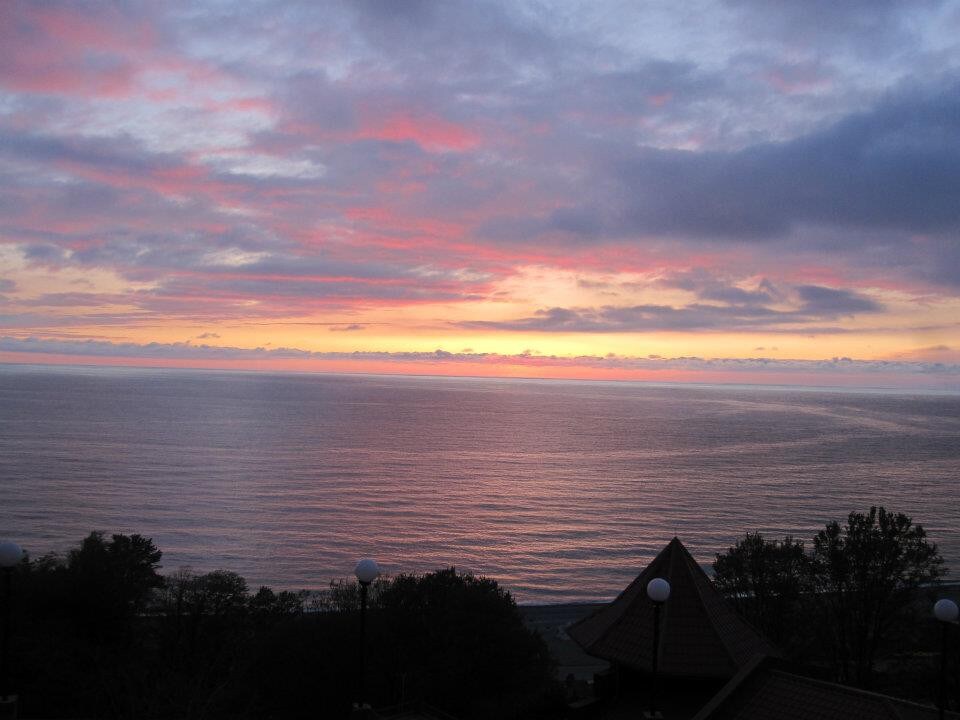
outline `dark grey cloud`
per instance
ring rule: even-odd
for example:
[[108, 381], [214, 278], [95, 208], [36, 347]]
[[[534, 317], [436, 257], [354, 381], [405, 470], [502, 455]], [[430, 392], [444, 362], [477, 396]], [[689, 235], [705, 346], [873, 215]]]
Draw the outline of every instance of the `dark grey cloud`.
[[[480, 230], [494, 239], [533, 240], [559, 231], [576, 240], [610, 240], [670, 236], [678, 239], [761, 240], [795, 239], [797, 228], [818, 227], [900, 233], [901, 245], [906, 234], [920, 233], [953, 238], [960, 229], [960, 84], [951, 82], [936, 89], [916, 90], [889, 97], [869, 112], [854, 114], [828, 127], [787, 142], [754, 145], [735, 152], [687, 152], [646, 147], [633, 150], [598, 142], [590, 182], [599, 189], [540, 218], [494, 219]], [[949, 265], [956, 270], [955, 242], [946, 242], [942, 250]]]
[[882, 306], [872, 300], [851, 291], [810, 285], [804, 285], [796, 288], [798, 294], [803, 302], [800, 312], [814, 317], [829, 318], [840, 316], [850, 316], [861, 313], [873, 313], [882, 311]]
[[434, 286], [412, 282], [406, 283], [376, 283], [353, 280], [324, 279], [319, 280], [243, 278], [224, 279], [205, 277], [197, 280], [183, 279], [170, 279], [156, 290], [145, 295], [150, 298], [187, 298], [192, 297], [213, 299], [220, 297], [235, 299], [257, 298], [262, 302], [268, 302], [270, 298], [301, 299], [306, 300], [369, 299], [373, 302], [379, 299], [406, 300], [459, 300], [473, 297], [459, 287]]
[[22, 305], [28, 306], [51, 307], [96, 307], [113, 304], [125, 304], [130, 302], [130, 296], [114, 293], [67, 292], [59, 293], [46, 293], [30, 299], [21, 301]]
[[680, 308], [664, 305], [645, 304], [632, 306], [605, 306], [598, 308], [566, 308], [556, 307], [538, 310], [534, 316], [508, 321], [468, 321], [459, 323], [459, 327], [531, 332], [608, 333], [625, 332], [735, 329], [742, 330], [749, 327], [762, 328], [782, 320], [774, 310], [740, 307], [736, 308], [696, 304]]
[[917, 16], [929, 13], [944, 5], [944, 0], [848, 0], [844, 2], [832, 2], [828, 0], [725, 0], [727, 5], [742, 12], [742, 20], [754, 34], [821, 48], [830, 48], [835, 52], [842, 47], [869, 57], [880, 56], [890, 52], [891, 47], [903, 46], [916, 40], [915, 32]]
[[[538, 310], [534, 316], [507, 321], [469, 321], [458, 324], [462, 327], [514, 331], [600, 333], [658, 331], [749, 331], [811, 333], [833, 333], [846, 332], [842, 327], [806, 327], [810, 323], [831, 321], [855, 315], [881, 312], [883, 307], [870, 299], [849, 291], [809, 285], [799, 286], [783, 293], [767, 282], [759, 291], [751, 292], [715, 281], [706, 282], [682, 275], [674, 286], [694, 291], [706, 300], [721, 300], [727, 304], [720, 305], [698, 302], [679, 307], [654, 304], [623, 306], [608, 305], [597, 308], [569, 308], [555, 307]], [[791, 294], [796, 294], [794, 307], [787, 309], [765, 306]]]
[[83, 137], [64, 135], [41, 134], [4, 128], [2, 147], [2, 155], [42, 163], [73, 163], [107, 172], [136, 173], [145, 174], [160, 170], [182, 167], [183, 161], [177, 155], [145, 151], [141, 143], [129, 136], [117, 135], [110, 137]]
[[783, 301], [786, 293], [767, 279], [760, 280], [755, 290], [746, 290], [729, 281], [719, 277], [703, 268], [672, 274], [660, 280], [659, 284], [668, 288], [676, 288], [695, 293], [702, 300], [734, 305], [767, 305]]

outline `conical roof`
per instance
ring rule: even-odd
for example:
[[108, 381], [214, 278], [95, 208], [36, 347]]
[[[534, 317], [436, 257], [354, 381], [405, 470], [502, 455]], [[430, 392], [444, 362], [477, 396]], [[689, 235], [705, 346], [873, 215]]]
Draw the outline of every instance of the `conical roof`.
[[674, 538], [614, 601], [569, 627], [567, 632], [589, 654], [643, 671], [652, 671], [654, 604], [647, 596], [646, 585], [655, 577], [665, 578], [671, 585], [670, 599], [662, 606], [658, 672], [666, 676], [709, 677], [731, 678], [757, 654], [776, 655], [776, 650], [728, 604], [678, 538]]

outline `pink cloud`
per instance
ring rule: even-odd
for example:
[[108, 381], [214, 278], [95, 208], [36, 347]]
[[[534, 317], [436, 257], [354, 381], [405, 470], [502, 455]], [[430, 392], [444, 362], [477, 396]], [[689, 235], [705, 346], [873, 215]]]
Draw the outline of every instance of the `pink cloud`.
[[147, 24], [129, 22], [118, 13], [109, 11], [97, 18], [73, 8], [59, 8], [21, 3], [3, 3], [0, 7], [0, 43], [6, 48], [0, 56], [0, 83], [17, 91], [115, 97], [127, 95], [132, 91], [137, 70], [130, 56], [156, 45], [155, 37]]
[[[142, 95], [155, 102], [170, 102], [182, 97], [190, 90], [201, 90], [212, 82], [223, 82], [231, 79], [215, 65], [189, 57], [163, 45], [151, 17], [130, 14], [109, 6], [72, 5], [55, 7], [40, 3], [0, 3], [0, 45], [5, 49], [0, 55], [0, 85], [19, 92], [90, 97], [123, 98]], [[147, 90], [142, 83], [142, 76], [149, 70], [176, 74], [183, 81], [176, 87]], [[232, 110], [253, 109], [253, 104], [243, 105], [244, 97]]]
[[463, 151], [475, 148], [481, 142], [478, 134], [468, 127], [429, 113], [408, 111], [381, 115], [375, 111], [369, 109], [362, 112], [363, 117], [357, 134], [359, 138], [384, 140], [396, 142], [414, 142], [429, 152], [447, 151]]
[[218, 101], [208, 100], [204, 106], [207, 111], [219, 112], [228, 114], [238, 112], [257, 112], [267, 115], [275, 115], [279, 114], [280, 110], [276, 104], [268, 98], [262, 97], [249, 96], [234, 98], [223, 101]]
[[804, 64], [800, 65], [785, 65], [769, 71], [764, 77], [765, 81], [781, 93], [789, 95], [810, 93], [828, 90], [832, 87], [832, 80], [824, 75], [820, 67], [812, 64]]
[[672, 101], [673, 97], [673, 92], [665, 92], [648, 96], [647, 100], [653, 107], [663, 107]]

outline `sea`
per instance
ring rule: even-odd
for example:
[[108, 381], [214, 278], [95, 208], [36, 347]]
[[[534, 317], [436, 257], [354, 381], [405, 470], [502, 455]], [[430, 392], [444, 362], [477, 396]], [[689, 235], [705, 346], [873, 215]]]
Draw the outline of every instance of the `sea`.
[[146, 535], [163, 551], [162, 572], [228, 570], [242, 574], [252, 588], [319, 589], [350, 575], [358, 559], [372, 556], [387, 574], [418, 573], [451, 566], [495, 579], [521, 603], [540, 604], [605, 600], [616, 596], [674, 535], [679, 537], [704, 567], [748, 531], [810, 540], [824, 524], [877, 504], [907, 514], [926, 529], [955, 573], [960, 573], [960, 395], [868, 390], [846, 391], [793, 387], [664, 385], [614, 382], [232, 372], [159, 369], [0, 365], [0, 536], [17, 541], [34, 556], [66, 552], [92, 531]]

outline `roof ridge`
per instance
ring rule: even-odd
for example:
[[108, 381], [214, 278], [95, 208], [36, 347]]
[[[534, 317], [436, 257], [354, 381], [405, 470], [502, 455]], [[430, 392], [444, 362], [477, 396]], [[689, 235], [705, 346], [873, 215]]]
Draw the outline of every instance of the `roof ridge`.
[[[764, 644], [769, 652], [763, 654], [774, 656], [781, 654], [779, 648], [772, 643], [761, 630], [736, 610], [725, 596], [716, 588], [711, 579], [684, 545], [679, 543], [689, 561], [693, 564], [694, 570], [708, 585], [714, 598], [718, 601], [716, 605], [723, 608], [733, 619], [751, 631], [758, 640]], [[712, 621], [711, 626], [716, 632], [728, 656], [735, 666], [739, 665], [726, 638], [721, 634]], [[698, 595], [709, 616], [713, 619], [712, 614], [699, 585], [695, 584]]]
[[731, 679], [727, 681], [721, 689], [701, 707], [692, 720], [699, 720], [709, 717], [712, 713], [725, 704], [747, 679], [760, 667], [770, 662], [769, 656], [757, 654], [741, 668], [737, 672]]
[[885, 698], [882, 703], [896, 720], [906, 720], [894, 702], [892, 702], [890, 698]]
[[[726, 638], [714, 621], [715, 619], [709, 609], [707, 601], [700, 584], [694, 581], [694, 589], [708, 619], [708, 625], [726, 654], [730, 663], [735, 669], [740, 666]], [[684, 553], [684, 559], [693, 564], [694, 568], [693, 573], [699, 573], [706, 581], [712, 590], [719, 596], [721, 600], [725, 601], [713, 585], [709, 578], [684, 545], [678, 540], [680, 547]]]
[[[598, 610], [595, 614], [598, 614], [603, 611], [612, 608], [622, 597], [628, 593], [635, 584], [640, 583], [642, 577], [657, 561], [663, 555], [669, 550], [672, 543], [672, 541], [657, 553], [653, 560], [644, 567], [634, 580], [630, 582], [624, 590], [610, 603]], [[598, 645], [610, 635], [618, 624], [615, 622], [611, 622], [608, 627], [599, 634], [596, 639], [591, 645]], [[641, 592], [636, 595], [639, 598], [644, 596], [644, 588], [640, 587]], [[631, 607], [637, 598], [628, 602], [628, 607]]]
[[[567, 632], [587, 653], [646, 671], [651, 671], [653, 616], [657, 612], [645, 591], [652, 578], [663, 576], [674, 586], [670, 599], [660, 611], [659, 631], [662, 641], [657, 649], [660, 670], [666, 674], [701, 674], [705, 677], [731, 677], [756, 654], [780, 655], [758, 630], [743, 619], [714, 586], [709, 577], [678, 537], [674, 536], [613, 600], [568, 627]], [[683, 656], [684, 647], [697, 650], [696, 656]]]
[[[662, 638], [666, 636], [670, 615], [670, 602], [661, 603], [663, 607], [659, 620], [659, 626], [656, 631], [661, 639], [655, 650], [657, 657], [657, 661], [658, 665], [662, 665], [664, 644]], [[673, 577], [674, 564], [676, 563], [678, 555], [671, 550], [670, 558], [668, 558], [667, 575]], [[664, 549], [669, 549], [673, 547], [674, 541], [682, 547], [678, 538], [675, 536]]]
[[[889, 695], [875, 691], [800, 674], [786, 669], [774, 667], [770, 669], [771, 674], [787, 675], [803, 681], [807, 684], [839, 689], [849, 694], [869, 697], [887, 705], [900, 706], [906, 706], [927, 712], [936, 712], [937, 708], [914, 701]], [[947, 710], [946, 716], [960, 717], [955, 711]], [[897, 717], [903, 717], [902, 713], [896, 710]]]
[[[758, 673], [765, 673], [788, 681], [855, 697], [867, 698], [878, 703], [888, 711], [890, 720], [904, 720], [917, 717], [918, 713], [933, 718], [937, 708], [904, 699], [801, 674], [800, 670], [785, 664], [782, 659], [766, 655], [756, 655], [732, 678], [696, 713], [693, 720], [706, 720], [714, 717], [720, 708], [725, 706]], [[960, 714], [947, 710], [945, 717], [955, 720], [960, 719]]]

